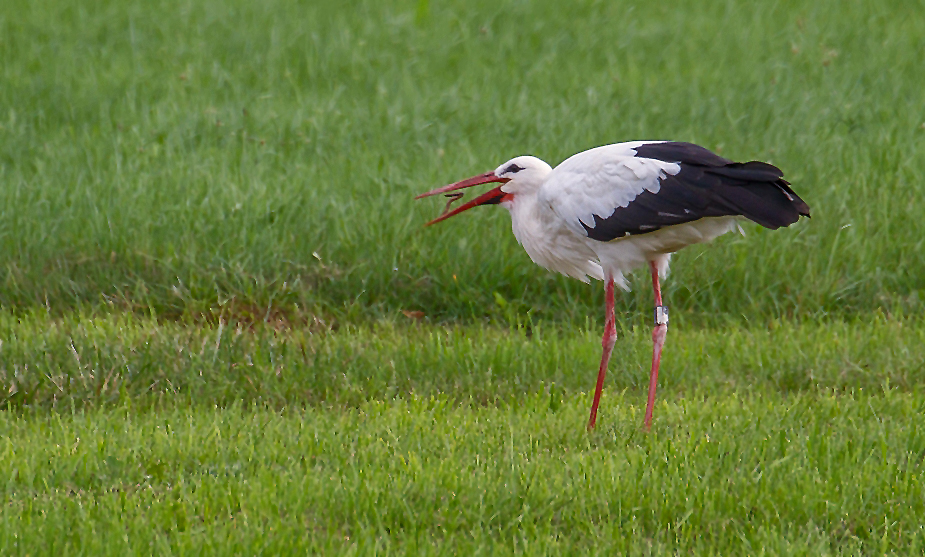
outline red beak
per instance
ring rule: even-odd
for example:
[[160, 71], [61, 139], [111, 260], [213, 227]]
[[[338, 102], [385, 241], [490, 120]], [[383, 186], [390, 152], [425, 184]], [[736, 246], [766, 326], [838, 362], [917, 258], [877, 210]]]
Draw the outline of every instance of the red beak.
[[[448, 194], [447, 197], [451, 198], [441, 215], [425, 224], [426, 227], [438, 222], [442, 221], [462, 212], [477, 206], [487, 204], [496, 204], [513, 196], [500, 190], [501, 185], [452, 210], [449, 209], [453, 202], [460, 198], [463, 194]], [[499, 182], [503, 184], [511, 180], [507, 178], [500, 178], [492, 171], [451, 184], [430, 191], [416, 196], [415, 199], [441, 194], [486, 183], [492, 183]]]

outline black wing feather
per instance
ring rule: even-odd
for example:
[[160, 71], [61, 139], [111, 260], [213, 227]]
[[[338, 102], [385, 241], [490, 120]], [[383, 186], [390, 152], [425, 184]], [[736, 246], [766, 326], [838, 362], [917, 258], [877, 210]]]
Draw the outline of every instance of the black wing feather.
[[669, 226], [690, 222], [708, 217], [743, 216], [767, 228], [775, 229], [792, 224], [802, 215], [809, 216], [810, 209], [782, 178], [783, 172], [773, 165], [758, 161], [735, 163], [699, 146], [683, 142], [666, 142], [641, 145], [636, 150], [636, 156], [681, 164], [680, 173], [662, 179], [657, 195], [645, 190], [624, 208], [617, 208], [612, 215], [605, 218], [595, 215], [593, 228], [583, 224], [590, 238], [602, 241], [608, 241], [628, 235], [643, 234]]

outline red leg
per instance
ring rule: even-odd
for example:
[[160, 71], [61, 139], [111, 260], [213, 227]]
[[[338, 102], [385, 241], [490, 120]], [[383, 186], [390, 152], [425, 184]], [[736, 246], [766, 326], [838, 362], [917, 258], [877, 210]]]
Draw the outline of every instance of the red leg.
[[605, 289], [606, 295], [606, 312], [605, 327], [602, 342], [603, 352], [597, 380], [595, 393], [591, 409], [588, 427], [589, 430], [594, 429], [596, 422], [597, 412], [611, 353], [616, 340], [615, 320], [614, 309], [614, 283], [613, 279], [608, 277]]
[[661, 355], [667, 332], [667, 309], [662, 304], [662, 299], [656, 262], [650, 262], [650, 267], [654, 292], [656, 325], [653, 331], [653, 356], [651, 369], [646, 412], [644, 422], [644, 426], [646, 430], [650, 429], [655, 400], [657, 381]]

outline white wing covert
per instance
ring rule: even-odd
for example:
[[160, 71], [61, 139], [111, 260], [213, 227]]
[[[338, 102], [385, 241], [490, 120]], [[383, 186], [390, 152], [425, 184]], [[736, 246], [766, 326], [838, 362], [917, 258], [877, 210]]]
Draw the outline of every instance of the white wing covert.
[[663, 179], [680, 171], [680, 165], [676, 163], [637, 157], [635, 149], [639, 146], [658, 142], [637, 141], [598, 147], [575, 155], [564, 161], [552, 171], [538, 193], [538, 202], [547, 206], [564, 221], [570, 230], [583, 237], [588, 237], [588, 228], [595, 228], [595, 215], [599, 220], [608, 219], [618, 208], [627, 208], [642, 192], [658, 193]]

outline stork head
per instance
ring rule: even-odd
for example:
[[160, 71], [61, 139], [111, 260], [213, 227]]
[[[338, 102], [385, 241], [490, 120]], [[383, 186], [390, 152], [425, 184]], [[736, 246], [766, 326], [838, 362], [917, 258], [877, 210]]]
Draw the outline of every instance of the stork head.
[[[418, 195], [415, 199], [441, 194], [445, 194], [450, 199], [442, 215], [427, 223], [428, 226], [436, 223], [479, 205], [494, 204], [501, 204], [508, 207], [515, 202], [517, 197], [523, 195], [534, 195], [552, 169], [547, 163], [533, 156], [518, 156], [504, 163], [494, 170]], [[485, 183], [500, 183], [500, 185], [462, 205], [451, 210], [451, 204], [461, 198], [463, 193], [447, 193]]]

